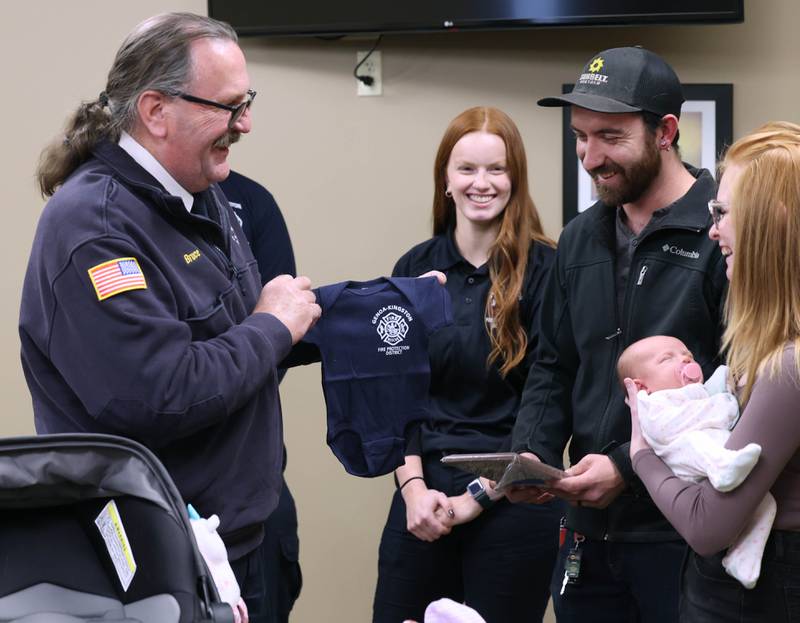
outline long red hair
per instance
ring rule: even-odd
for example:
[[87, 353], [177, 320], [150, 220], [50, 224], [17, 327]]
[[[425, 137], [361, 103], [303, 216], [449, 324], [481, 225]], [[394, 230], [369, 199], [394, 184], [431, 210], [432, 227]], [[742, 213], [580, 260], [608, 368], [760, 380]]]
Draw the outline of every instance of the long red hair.
[[493, 319], [494, 328], [486, 324], [492, 347], [486, 365], [500, 361], [500, 373], [504, 376], [523, 360], [527, 347], [527, 335], [520, 322], [519, 303], [531, 243], [535, 241], [554, 247], [554, 242], [545, 235], [534, 203], [530, 195], [527, 171], [527, 160], [522, 138], [516, 125], [506, 113], [494, 107], [474, 107], [463, 112], [450, 123], [440, 143], [434, 166], [433, 235], [441, 235], [456, 227], [455, 202], [445, 195], [447, 184], [446, 170], [454, 146], [464, 135], [474, 132], [487, 132], [499, 136], [505, 144], [507, 169], [512, 185], [511, 195], [502, 215], [498, 235], [490, 250], [488, 262], [491, 282], [485, 317]]

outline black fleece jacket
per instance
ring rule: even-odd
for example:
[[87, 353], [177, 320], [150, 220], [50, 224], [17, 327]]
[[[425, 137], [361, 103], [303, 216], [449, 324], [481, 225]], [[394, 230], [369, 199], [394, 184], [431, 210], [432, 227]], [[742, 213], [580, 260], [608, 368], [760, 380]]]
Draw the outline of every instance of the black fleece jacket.
[[549, 464], [560, 465], [567, 442], [572, 465], [588, 454], [609, 454], [629, 487], [605, 509], [569, 508], [568, 526], [592, 538], [631, 541], [673, 540], [679, 538], [652, 502], [633, 471], [629, 460], [630, 416], [616, 372], [617, 359], [626, 346], [646, 336], [665, 334], [682, 339], [708, 376], [719, 363], [722, 306], [727, 284], [724, 259], [716, 242], [707, 238], [711, 222], [706, 202], [715, 195], [715, 183], [709, 172], [689, 169], [697, 179], [686, 195], [673, 204], [662, 220], [640, 240], [632, 259], [621, 319], [618, 311], [615, 288], [615, 208], [599, 202], [570, 222], [561, 234], [554, 267], [544, 292], [538, 358], [530, 370], [513, 434], [513, 450], [533, 452]]

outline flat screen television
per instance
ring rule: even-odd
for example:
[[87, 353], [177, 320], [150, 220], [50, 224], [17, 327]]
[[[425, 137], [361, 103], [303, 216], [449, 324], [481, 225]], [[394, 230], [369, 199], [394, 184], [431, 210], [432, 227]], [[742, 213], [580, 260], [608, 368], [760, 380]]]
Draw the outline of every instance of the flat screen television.
[[740, 22], [744, 19], [743, 0], [402, 0], [398, 1], [378, 0], [208, 0], [209, 16], [231, 23], [240, 35], [278, 35], [335, 36], [349, 34], [494, 30], [547, 27]]

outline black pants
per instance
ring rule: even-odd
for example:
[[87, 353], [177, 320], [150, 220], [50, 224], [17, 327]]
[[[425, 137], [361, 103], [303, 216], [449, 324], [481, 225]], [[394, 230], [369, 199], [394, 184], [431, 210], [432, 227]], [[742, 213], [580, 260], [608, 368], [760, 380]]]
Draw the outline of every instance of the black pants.
[[[444, 596], [465, 603], [479, 612], [488, 623], [531, 623], [542, 620], [548, 598], [548, 588], [558, 544], [559, 520], [563, 510], [559, 501], [543, 505], [513, 504], [502, 500], [467, 524], [456, 526], [450, 534], [430, 544], [419, 539], [406, 530], [406, 509], [401, 495], [396, 491], [382, 536], [379, 553], [379, 574], [374, 603], [374, 623], [400, 623], [406, 619], [423, 620], [425, 607], [431, 602]], [[427, 485], [450, 495], [463, 493], [466, 485], [473, 477], [445, 466], [432, 468], [425, 462]]]
[[614, 542], [587, 539], [581, 543], [581, 562], [578, 584], [568, 584], [561, 595], [565, 561], [570, 549], [574, 546], [574, 532], [568, 531], [566, 541], [560, 550], [551, 585], [555, 613], [559, 623], [678, 623], [678, 610], [681, 566], [688, 546], [682, 541], [647, 543]]
[[691, 551], [684, 567], [680, 613], [682, 623], [709, 623], [713, 622], [750, 623], [771, 623], [800, 622], [800, 533], [773, 530], [764, 552], [759, 580], [753, 589], [745, 589], [740, 583], [725, 572], [721, 562], [725, 552], [704, 558]]
[[261, 544], [257, 549], [243, 557], [230, 562], [248, 609], [251, 623], [287, 623], [291, 609], [300, 592], [302, 584], [302, 577], [298, 560], [299, 544], [297, 533], [297, 519], [295, 503], [284, 480], [278, 505], [264, 524], [265, 535]]

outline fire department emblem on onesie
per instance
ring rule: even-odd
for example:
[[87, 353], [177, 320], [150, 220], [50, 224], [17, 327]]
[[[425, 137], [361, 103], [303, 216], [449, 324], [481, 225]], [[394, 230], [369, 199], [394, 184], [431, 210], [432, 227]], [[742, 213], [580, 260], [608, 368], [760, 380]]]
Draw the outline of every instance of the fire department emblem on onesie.
[[372, 318], [372, 323], [375, 327], [380, 340], [388, 346], [378, 347], [378, 352], [383, 353], [387, 356], [400, 355], [409, 350], [410, 346], [401, 344], [407, 337], [413, 317], [405, 308], [397, 305], [387, 305], [379, 309]]
[[398, 314], [394, 312], [389, 312], [380, 318], [377, 327], [377, 331], [382, 341], [391, 346], [395, 346], [406, 337], [408, 330], [408, 325], [404, 319]]

